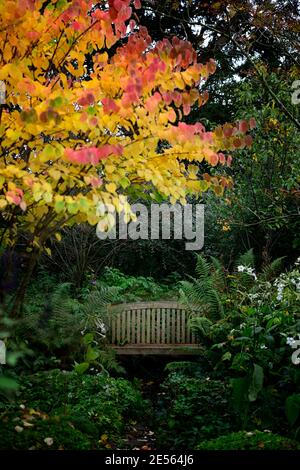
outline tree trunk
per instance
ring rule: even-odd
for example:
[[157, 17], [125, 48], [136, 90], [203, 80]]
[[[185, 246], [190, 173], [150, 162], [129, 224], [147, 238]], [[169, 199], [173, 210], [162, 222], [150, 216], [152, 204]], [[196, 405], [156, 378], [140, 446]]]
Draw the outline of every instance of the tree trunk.
[[28, 285], [39, 257], [39, 251], [34, 251], [30, 257], [28, 263], [26, 271], [17, 289], [16, 293], [11, 312], [10, 313], [11, 318], [20, 318], [22, 315], [22, 309], [25, 296]]

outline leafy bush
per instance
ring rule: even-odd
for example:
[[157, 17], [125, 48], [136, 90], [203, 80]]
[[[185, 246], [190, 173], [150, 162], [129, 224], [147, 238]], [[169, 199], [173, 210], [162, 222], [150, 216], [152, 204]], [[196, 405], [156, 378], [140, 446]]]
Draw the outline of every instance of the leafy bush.
[[134, 276], [129, 276], [124, 274], [119, 270], [115, 268], [109, 268], [107, 267], [99, 280], [99, 283], [110, 287], [117, 286], [119, 290], [120, 300], [130, 302], [144, 299], [151, 300], [157, 300], [169, 298], [173, 298], [176, 294], [170, 285], [166, 283], [165, 284], [156, 282], [152, 277]]
[[268, 432], [262, 432], [258, 431], [250, 432], [240, 431], [214, 439], [201, 442], [196, 448], [198, 450], [299, 450], [300, 446], [297, 442], [282, 436]]
[[[24, 441], [24, 445], [43, 445], [35, 432], [41, 430], [44, 437], [52, 436], [59, 436], [51, 426], [58, 427], [58, 422], [66, 423], [69, 441], [64, 444], [65, 448], [72, 448], [72, 439], [76, 442], [76, 437], [72, 430], [84, 433], [95, 447], [101, 435], [106, 435], [114, 441], [118, 441], [124, 429], [125, 419], [133, 419], [145, 415], [145, 409], [149, 408], [148, 404], [142, 397], [140, 392], [124, 379], [116, 379], [108, 377], [107, 374], [87, 375], [82, 376], [73, 372], [62, 372], [58, 370], [47, 372], [42, 372], [22, 378], [17, 398], [15, 402], [14, 417], [18, 416], [20, 408], [36, 415], [47, 419], [44, 424], [39, 423], [32, 428], [31, 441]], [[9, 415], [3, 414], [0, 426], [1, 435], [7, 431], [10, 421]], [[85, 448], [87, 438], [83, 437], [79, 442], [80, 447], [73, 448]], [[17, 441], [12, 439], [12, 445], [21, 446], [23, 441], [20, 436]], [[26, 427], [26, 436], [30, 435]]]
[[[299, 259], [291, 271], [278, 275], [282, 260], [278, 259], [266, 265], [260, 274], [255, 271], [253, 250], [249, 250], [237, 260], [235, 271], [230, 275], [215, 258], [208, 262], [198, 255], [197, 268], [197, 279], [182, 285], [183, 300], [186, 300], [191, 312], [190, 325], [197, 335], [202, 344], [206, 346], [204, 352], [207, 368], [215, 379], [226, 377], [231, 381], [233, 396], [233, 405], [239, 416], [241, 429], [250, 428], [270, 428], [277, 432], [287, 431], [288, 424], [296, 429], [299, 422], [299, 406], [288, 406], [288, 413], [284, 407], [289, 397], [300, 385], [300, 374], [295, 364], [291, 361], [293, 350], [296, 346], [300, 332], [299, 308], [300, 304], [300, 282]], [[218, 311], [217, 298], [222, 304], [224, 316], [212, 315]]]
[[230, 394], [228, 385], [221, 381], [213, 380], [208, 377], [204, 378], [188, 378], [183, 374], [172, 372], [162, 386], [161, 401], [160, 405], [161, 409], [158, 415], [158, 446], [166, 448], [193, 448], [199, 440], [210, 438], [223, 434], [236, 429], [234, 413], [230, 410], [229, 401]]
[[30, 409], [28, 412], [7, 415], [0, 421], [0, 432], [1, 436], [0, 443], [0, 449], [3, 450], [11, 449], [16, 450], [26, 450], [30, 449], [43, 450], [49, 449], [56, 450], [89, 450], [93, 445], [89, 438], [83, 434], [80, 430], [75, 427], [74, 423], [69, 416], [58, 416], [50, 417]]

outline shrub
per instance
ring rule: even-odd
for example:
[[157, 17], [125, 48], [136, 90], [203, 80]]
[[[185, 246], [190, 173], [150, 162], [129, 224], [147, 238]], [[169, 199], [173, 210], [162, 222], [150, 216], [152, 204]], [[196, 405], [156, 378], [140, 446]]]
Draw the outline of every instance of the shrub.
[[196, 446], [196, 450], [299, 450], [300, 446], [297, 442], [282, 436], [268, 432], [255, 431], [251, 432], [240, 431], [216, 438], [217, 439], [207, 440], [202, 442]]
[[177, 373], [171, 373], [167, 380], [162, 384], [161, 404], [161, 409], [158, 416], [158, 446], [168, 448], [193, 448], [195, 444], [200, 440], [217, 436], [235, 429], [235, 418], [229, 407], [229, 388], [227, 384], [221, 381], [208, 378], [187, 378], [185, 375]]
[[74, 424], [68, 416], [56, 416], [50, 417], [36, 411], [31, 410], [27, 413], [18, 414], [18, 416], [12, 414], [4, 416], [0, 422], [0, 450], [25, 450], [32, 449], [43, 450], [47, 449], [58, 450], [89, 450], [93, 445], [88, 437], [83, 434]]
[[[75, 432], [84, 433], [83, 441], [78, 436], [78, 446], [97, 446], [101, 435], [107, 435], [112, 442], [118, 442], [123, 431], [127, 419], [133, 419], [145, 415], [145, 409], [149, 408], [148, 403], [142, 398], [141, 393], [130, 384], [127, 380], [110, 378], [107, 374], [87, 375], [82, 376], [73, 372], [63, 372], [59, 370], [55, 370], [48, 372], [42, 372], [21, 378], [18, 394], [12, 414], [18, 419], [20, 409], [29, 410], [36, 416], [45, 417], [45, 423], [36, 423], [29, 434], [27, 428], [20, 434], [25, 435], [26, 430], [26, 441], [22, 441], [21, 437], [12, 440], [12, 446], [42, 446], [41, 441], [34, 431], [38, 432], [41, 427], [43, 437], [56, 437], [57, 443], [60, 438], [60, 431], [65, 425], [68, 432], [68, 441], [64, 441], [63, 448], [72, 448], [72, 439], [76, 440]], [[3, 435], [8, 432], [11, 418], [10, 414], [4, 414], [0, 423], [0, 441]]]

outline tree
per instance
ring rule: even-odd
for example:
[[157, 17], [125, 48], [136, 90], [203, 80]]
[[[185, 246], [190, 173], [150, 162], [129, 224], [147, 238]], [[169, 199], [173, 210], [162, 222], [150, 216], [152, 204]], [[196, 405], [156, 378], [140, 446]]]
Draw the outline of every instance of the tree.
[[8, 1], [0, 2], [0, 39], [1, 61], [0, 79], [6, 83], [6, 102], [1, 105], [0, 137], [1, 141], [0, 179], [1, 245], [12, 247], [21, 240], [30, 254], [27, 273], [22, 281], [15, 311], [21, 302], [26, 285], [41, 251], [47, 248], [47, 240], [54, 235], [60, 239], [59, 229], [68, 224], [83, 223], [96, 224], [102, 219], [97, 210], [100, 203], [111, 204], [118, 210], [129, 210], [125, 197], [135, 185], [140, 191], [169, 198], [171, 202], [183, 201], [189, 192], [201, 192], [211, 187], [221, 195], [229, 180], [224, 176], [211, 178], [207, 173], [197, 179], [194, 162], [205, 161], [211, 165], [230, 163], [231, 159], [220, 151], [251, 145], [251, 137], [244, 134], [254, 123], [243, 122], [218, 128], [208, 133], [201, 123], [190, 125], [181, 122], [182, 117], [189, 114], [195, 102], [202, 106], [208, 97], [198, 88], [216, 68], [213, 59], [201, 65], [190, 43], [176, 38], [153, 43], [145, 27], [138, 27], [132, 18], [132, 8], [140, 7], [139, 0], [112, 0], [95, 3], [89, 0], [57, 1], [30, 0]]
[[300, 59], [299, 52], [300, 48], [299, 35], [300, 6], [298, 0], [275, 0], [271, 1], [249, 0], [210, 0], [203, 2], [192, 0], [181, 2], [177, 0], [145, 0], [145, 7], [143, 11], [143, 21], [155, 38], [159, 38], [166, 34], [170, 35], [175, 34], [190, 41], [201, 56], [205, 58], [214, 56], [218, 65], [218, 72], [209, 81], [207, 85], [214, 102], [207, 117], [215, 122], [224, 122], [224, 113], [227, 121], [229, 111], [234, 114], [237, 110], [232, 99], [232, 93], [235, 89], [236, 77], [243, 78], [248, 75], [256, 74], [269, 94], [277, 103], [281, 110], [299, 131], [300, 123], [293, 111], [288, 108], [276, 94], [268, 80], [268, 76], [258, 64], [262, 63], [266, 65], [268, 74], [280, 69], [286, 71], [299, 70]]

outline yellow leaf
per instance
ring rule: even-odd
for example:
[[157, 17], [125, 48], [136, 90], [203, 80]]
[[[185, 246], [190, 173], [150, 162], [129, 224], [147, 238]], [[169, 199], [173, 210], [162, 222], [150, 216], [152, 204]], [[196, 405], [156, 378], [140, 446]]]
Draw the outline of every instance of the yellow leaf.
[[58, 181], [59, 180], [61, 176], [61, 172], [59, 170], [51, 169], [49, 171], [49, 175], [56, 181]]
[[0, 199], [0, 209], [4, 209], [2, 208], [6, 207], [7, 203], [8, 202], [4, 199]]
[[114, 183], [110, 183], [105, 186], [107, 191], [111, 193], [115, 193], [117, 188], [116, 184]]

